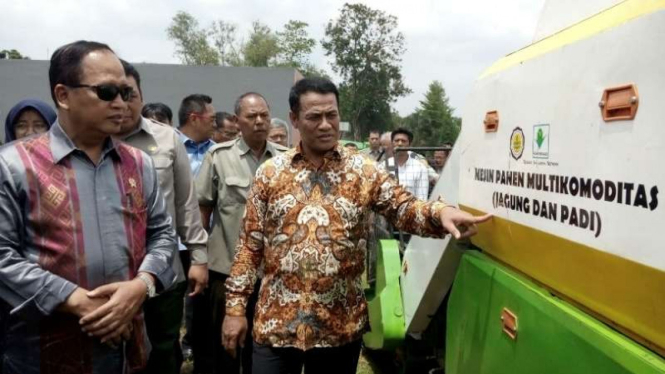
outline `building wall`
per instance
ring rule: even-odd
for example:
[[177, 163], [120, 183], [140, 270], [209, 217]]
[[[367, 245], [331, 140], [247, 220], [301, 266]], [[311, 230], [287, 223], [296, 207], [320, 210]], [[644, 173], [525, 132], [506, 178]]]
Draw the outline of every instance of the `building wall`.
[[[233, 112], [234, 101], [240, 94], [250, 91], [258, 92], [265, 96], [271, 108], [271, 115], [288, 121], [288, 92], [300, 74], [295, 69], [283, 68], [221, 67], [215, 66], [193, 66], [137, 63], [135, 65], [141, 76], [144, 102], [162, 102], [168, 105], [174, 113], [174, 125], [178, 126], [177, 113], [182, 98], [190, 94], [197, 93], [207, 94], [212, 97], [214, 106], [217, 111]], [[40, 98], [54, 107], [50, 94], [48, 75], [49, 61], [21, 60], [0, 60], [0, 118], [1, 134], [4, 134], [4, 124], [8, 111], [19, 101], [26, 98]]]

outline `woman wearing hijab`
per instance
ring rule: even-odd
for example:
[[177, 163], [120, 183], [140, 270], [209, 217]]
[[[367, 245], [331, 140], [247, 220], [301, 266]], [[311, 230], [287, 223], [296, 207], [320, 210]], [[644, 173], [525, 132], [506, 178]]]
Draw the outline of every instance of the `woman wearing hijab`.
[[8, 113], [5, 124], [5, 143], [35, 134], [47, 132], [56, 118], [56, 113], [50, 106], [42, 101], [34, 99], [29, 99], [21, 101], [12, 108]]

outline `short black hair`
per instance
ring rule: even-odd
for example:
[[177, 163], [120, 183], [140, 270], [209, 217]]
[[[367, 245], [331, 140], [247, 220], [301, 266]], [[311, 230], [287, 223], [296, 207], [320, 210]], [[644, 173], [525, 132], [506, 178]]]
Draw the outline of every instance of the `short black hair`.
[[215, 113], [215, 127], [218, 129], [222, 129], [224, 124], [225, 119], [227, 121], [234, 122], [234, 116], [227, 112], [221, 111]]
[[297, 82], [290, 90], [289, 99], [290, 110], [297, 116], [300, 109], [300, 96], [301, 96], [309, 92], [315, 92], [321, 94], [325, 94], [334, 93], [335, 95], [338, 106], [339, 106], [339, 93], [337, 87], [329, 79], [316, 77], [318, 78], [304, 78]]
[[156, 117], [158, 121], [165, 123], [168, 119], [168, 123], [172, 123], [172, 119], [173, 115], [171, 110], [166, 104], [157, 102], [159, 103], [151, 103], [144, 105], [141, 115], [147, 118], [152, 117]]
[[407, 135], [410, 145], [413, 141], [414, 136], [411, 131], [405, 128], [401, 127], [398, 128], [392, 131], [391, 136], [391, 141], [394, 141], [395, 136], [399, 134], [402, 134]]
[[379, 136], [381, 135], [381, 131], [377, 129], [370, 129], [368, 134], [370, 135], [374, 133], [374, 134], [378, 134]]
[[358, 148], [357, 144], [356, 144], [352, 142], [347, 142], [348, 143], [344, 144], [344, 147], [350, 148], [349, 147], [355, 148], [357, 149]]
[[184, 126], [187, 122], [188, 117], [193, 113], [201, 114], [205, 112], [205, 104], [212, 104], [212, 99], [210, 96], [202, 94], [193, 94], [184, 98], [181, 103], [178, 114], [179, 124], [180, 126]]
[[100, 50], [104, 50], [115, 53], [108, 45], [102, 43], [91, 41], [81, 40], [62, 46], [55, 51], [51, 57], [49, 69], [49, 78], [51, 94], [53, 100], [56, 107], [60, 107], [55, 97], [54, 89], [56, 85], [61, 84], [68, 86], [74, 86], [80, 84], [82, 72], [81, 64], [83, 60], [89, 53]]
[[264, 96], [256, 92], [246, 92], [238, 97], [235, 102], [234, 107], [234, 113], [239, 116], [242, 108], [242, 101], [246, 98], [251, 96], [255, 96], [260, 98], [264, 100], [264, 101], [270, 110], [270, 107], [267, 100], [266, 100]]
[[124, 70], [127, 77], [132, 77], [136, 81], [140, 96], [143, 98], [141, 86], [141, 80], [140, 75], [136, 68], [133, 65], [126, 61], [122, 59], [120, 59], [121, 62]]

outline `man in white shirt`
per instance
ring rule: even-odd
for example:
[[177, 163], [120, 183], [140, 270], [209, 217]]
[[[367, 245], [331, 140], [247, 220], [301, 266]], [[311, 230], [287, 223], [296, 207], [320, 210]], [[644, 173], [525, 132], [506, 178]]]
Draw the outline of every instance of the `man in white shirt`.
[[[429, 184], [428, 169], [421, 161], [414, 157], [412, 157], [410, 152], [406, 151], [396, 151], [394, 156], [387, 159], [384, 166], [391, 173], [397, 176], [399, 183], [418, 198], [424, 200], [428, 199]], [[413, 140], [413, 133], [407, 129], [403, 128], [398, 128], [391, 133], [391, 139], [394, 148], [403, 147], [409, 147]]]

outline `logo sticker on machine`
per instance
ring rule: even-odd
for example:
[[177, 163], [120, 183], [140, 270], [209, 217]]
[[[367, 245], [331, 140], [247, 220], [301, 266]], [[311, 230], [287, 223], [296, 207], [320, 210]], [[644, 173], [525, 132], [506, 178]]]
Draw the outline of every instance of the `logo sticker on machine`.
[[525, 137], [523, 132], [520, 127], [516, 127], [513, 131], [510, 138], [510, 149], [512, 157], [516, 160], [518, 160], [522, 157], [524, 149]]
[[548, 159], [549, 157], [550, 128], [549, 124], [542, 124], [538, 125], [533, 125], [533, 136], [532, 153], [532, 157], [538, 159]]

